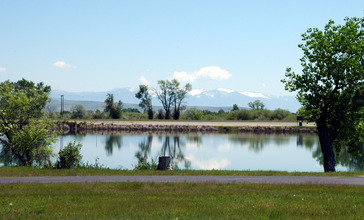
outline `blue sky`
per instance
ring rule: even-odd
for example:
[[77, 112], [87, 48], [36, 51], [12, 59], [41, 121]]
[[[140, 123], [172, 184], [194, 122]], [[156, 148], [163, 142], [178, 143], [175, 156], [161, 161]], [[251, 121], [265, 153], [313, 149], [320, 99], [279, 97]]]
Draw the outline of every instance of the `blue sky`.
[[178, 78], [182, 83], [191, 82], [194, 89], [202, 89], [207, 90], [220, 88], [261, 93], [269, 95], [288, 95], [280, 81], [284, 76], [285, 68], [290, 66], [297, 72], [301, 71], [299, 59], [303, 55], [297, 45], [301, 42], [301, 35], [309, 28], [317, 27], [322, 29], [329, 19], [342, 24], [345, 17], [364, 17], [364, 2], [360, 0], [339, 1], [335, 0], [297, 1], [288, 0], [274, 1], [269, 0], [247, 1], [184, 0], [184, 1], [163, 0], [98, 1], [94, 0], [80, 1], [39, 1], [0, 0], [0, 82], [9, 79], [13, 81], [23, 78], [37, 82], [43, 81], [53, 89], [71, 91], [106, 91], [123, 87], [137, 87], [142, 83], [147, 83], [154, 88], [159, 80]]

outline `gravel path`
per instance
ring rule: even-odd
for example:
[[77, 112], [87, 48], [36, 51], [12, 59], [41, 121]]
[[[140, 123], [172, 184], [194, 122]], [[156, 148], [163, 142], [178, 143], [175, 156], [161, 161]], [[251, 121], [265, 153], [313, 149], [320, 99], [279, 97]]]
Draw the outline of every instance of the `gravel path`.
[[0, 184], [29, 183], [96, 183], [100, 182], [104, 183], [113, 182], [141, 182], [146, 183], [150, 182], [157, 183], [215, 183], [226, 184], [231, 183], [238, 184], [243, 183], [266, 184], [306, 184], [329, 185], [351, 185], [364, 186], [364, 177], [330, 177], [308, 176], [50, 176], [48, 177], [0, 177]]
[[[96, 121], [91, 123], [96, 124], [104, 124], [127, 125], [169, 125], [192, 126], [210, 126], [214, 127], [221, 126], [231, 126], [242, 127], [246, 126], [253, 127], [259, 126], [270, 127], [292, 127], [297, 126], [297, 122], [244, 122], [240, 121], [224, 122], [200, 122], [196, 121], [190, 122], [176, 121], [170, 120], [168, 121]], [[316, 126], [315, 123], [303, 123], [303, 126]]]

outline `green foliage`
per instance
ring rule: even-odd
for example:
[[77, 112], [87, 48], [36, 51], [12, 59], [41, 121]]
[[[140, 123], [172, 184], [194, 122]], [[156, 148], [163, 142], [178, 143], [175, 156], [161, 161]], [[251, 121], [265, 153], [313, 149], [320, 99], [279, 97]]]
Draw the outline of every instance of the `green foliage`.
[[139, 90], [135, 95], [136, 98], [140, 99], [140, 101], [139, 105], [144, 111], [148, 113], [148, 119], [153, 119], [153, 115], [154, 115], [152, 108], [153, 110], [152, 103], [152, 97], [149, 93], [149, 91], [148, 86], [144, 85], [139, 85]]
[[290, 115], [290, 112], [286, 110], [281, 109], [278, 109], [274, 110], [271, 114], [271, 119], [275, 119], [282, 120]]
[[364, 18], [345, 18], [345, 25], [334, 25], [334, 21], [329, 21], [323, 31], [316, 28], [307, 30], [302, 36], [304, 43], [299, 45], [305, 55], [301, 58], [302, 74], [296, 74], [288, 67], [286, 71], [286, 79], [281, 80], [285, 85], [285, 89], [289, 91], [297, 91], [297, 98], [304, 108], [305, 115], [308, 120], [316, 122], [323, 154], [325, 171], [334, 171], [335, 161], [333, 147], [339, 149], [343, 146], [347, 145], [353, 151], [359, 151], [358, 145], [363, 141], [364, 131], [363, 119], [364, 97], [364, 59], [363, 55], [364, 47]]
[[265, 106], [264, 103], [259, 100], [255, 100], [254, 102], [249, 102], [248, 105], [251, 109], [255, 110], [264, 109]]
[[17, 82], [6, 81], [0, 84], [0, 143], [2, 146], [2, 150], [0, 154], [0, 158], [4, 164], [15, 164], [25, 166], [40, 166], [49, 165], [52, 154], [52, 150], [49, 146], [56, 140], [55, 127], [55, 123], [47, 119], [42, 110], [49, 101], [49, 97], [50, 87], [39, 83], [37, 85], [24, 79]]
[[114, 98], [113, 94], [108, 93], [107, 96], [107, 97], [104, 102], [105, 102], [105, 107], [104, 112], [109, 114], [110, 118], [115, 119], [120, 119], [122, 115], [123, 103], [119, 100], [118, 102], [114, 102]]
[[234, 104], [233, 107], [232, 111], [238, 111], [239, 109], [238, 105], [236, 104]]
[[245, 109], [240, 109], [242, 110], [238, 111], [237, 116], [236, 114], [237, 120], [252, 120], [253, 118], [253, 112], [251, 110]]
[[61, 169], [67, 169], [79, 167], [81, 164], [82, 156], [80, 150], [81, 152], [82, 145], [81, 143], [71, 142], [69, 144], [62, 149], [60, 149], [59, 153], [59, 157], [57, 162], [56, 164], [56, 168]]
[[157, 88], [153, 89], [153, 91], [157, 96], [161, 103], [165, 111], [165, 119], [170, 119], [171, 117], [171, 109], [173, 106], [174, 110], [174, 111], [173, 115], [175, 120], [179, 119], [181, 109], [183, 101], [186, 97], [187, 93], [192, 90], [192, 87], [190, 83], [186, 84], [184, 88], [179, 88], [180, 84], [176, 79], [170, 80], [172, 81], [166, 80], [167, 81], [162, 80], [158, 81], [158, 84], [159, 88]]
[[158, 165], [152, 158], [151, 162], [148, 162], [144, 157], [142, 158], [138, 161], [138, 163], [134, 168], [134, 170], [157, 170], [157, 167]]
[[92, 118], [95, 119], [103, 119], [105, 117], [104, 113], [97, 109], [95, 112], [95, 113], [92, 114]]
[[85, 107], [83, 105], [79, 104], [78, 105], [72, 106], [71, 109], [72, 116], [70, 117], [74, 118], [78, 118], [81, 119], [85, 117], [87, 113]]
[[182, 118], [186, 120], [201, 120], [203, 116], [203, 112], [202, 111], [195, 108], [191, 108], [186, 110], [183, 112], [183, 114]]

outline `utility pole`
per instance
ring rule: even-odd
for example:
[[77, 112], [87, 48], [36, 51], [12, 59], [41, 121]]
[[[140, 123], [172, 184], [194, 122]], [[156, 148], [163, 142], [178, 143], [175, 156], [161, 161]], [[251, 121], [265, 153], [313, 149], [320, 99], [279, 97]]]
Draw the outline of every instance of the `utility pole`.
[[61, 95], [61, 109], [60, 113], [62, 118], [63, 118], [64, 110], [64, 95]]

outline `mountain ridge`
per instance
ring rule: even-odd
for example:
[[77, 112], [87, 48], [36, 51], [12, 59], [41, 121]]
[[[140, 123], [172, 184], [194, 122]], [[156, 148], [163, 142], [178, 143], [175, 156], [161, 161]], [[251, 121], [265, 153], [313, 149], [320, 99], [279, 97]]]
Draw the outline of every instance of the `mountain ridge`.
[[[265, 108], [272, 110], [279, 108], [295, 112], [300, 108], [300, 105], [294, 96], [271, 96], [260, 93], [235, 91], [230, 89], [217, 88], [219, 89], [207, 90], [200, 89], [191, 91], [187, 96], [185, 100], [185, 104], [190, 107], [192, 106], [199, 107], [208, 107], [225, 108], [228, 106], [232, 106], [235, 104], [242, 108], [248, 108], [248, 103], [258, 99], [265, 104]], [[118, 88], [102, 92], [70, 92], [58, 90], [52, 91], [50, 97], [55, 100], [59, 100], [63, 94], [65, 100], [74, 101], [79, 101], [104, 102], [108, 93], [114, 94], [114, 101], [120, 100], [125, 104], [136, 106], [140, 101], [135, 97], [136, 89], [125, 87], [123, 88]], [[156, 97], [153, 97], [152, 102], [155, 107], [161, 104]]]

